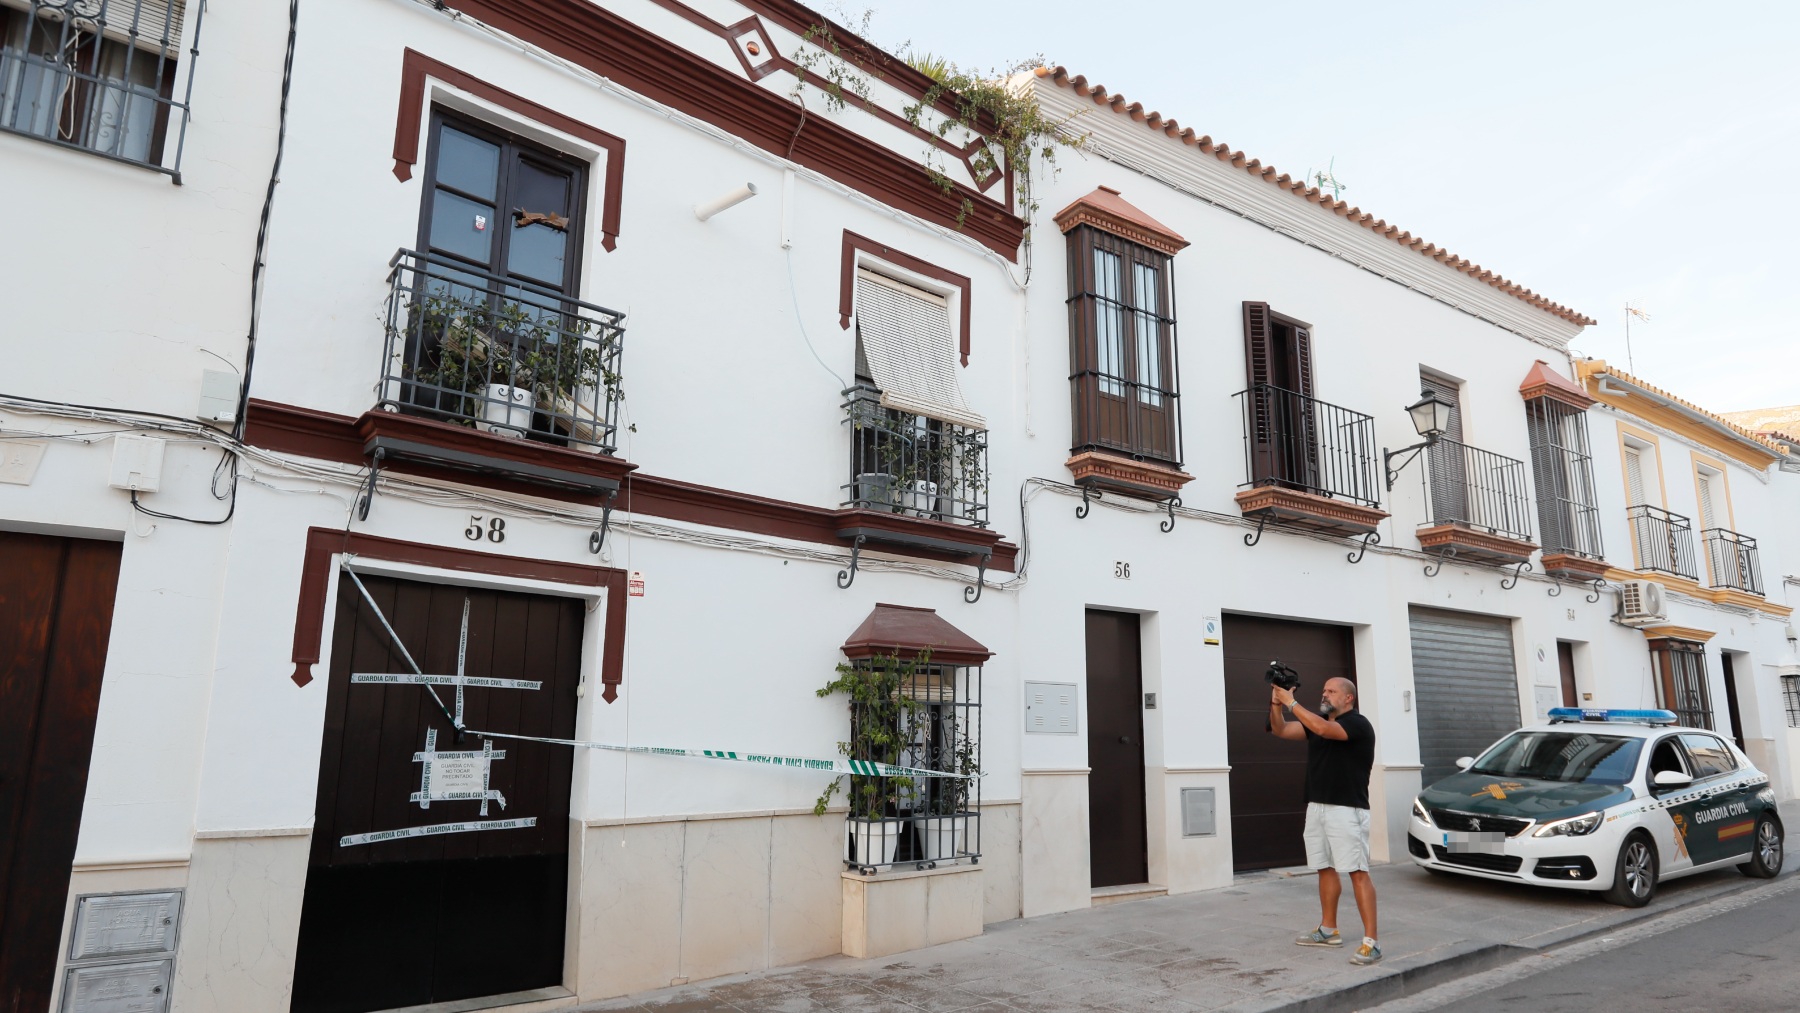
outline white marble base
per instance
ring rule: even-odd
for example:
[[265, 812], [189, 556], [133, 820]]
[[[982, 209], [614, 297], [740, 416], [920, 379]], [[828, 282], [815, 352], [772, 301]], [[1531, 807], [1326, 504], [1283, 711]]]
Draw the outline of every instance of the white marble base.
[[983, 932], [983, 866], [960, 865], [927, 870], [885, 872], [871, 877], [847, 871], [840, 874], [842, 886], [842, 953], [855, 958], [879, 957], [979, 935]]
[[985, 870], [982, 877], [984, 898], [983, 923], [991, 923], [1014, 919], [1022, 916], [1021, 878], [1020, 874], [1021, 848], [1020, 832], [1021, 806], [1017, 801], [981, 805], [981, 867]]
[[[1230, 825], [1229, 767], [1195, 769], [1148, 767], [1146, 771], [1148, 874], [1150, 883], [1165, 887], [1170, 895], [1229, 886], [1233, 876], [1233, 858]], [[1196, 787], [1213, 788], [1215, 799], [1215, 833], [1209, 836], [1183, 837], [1181, 789]]]
[[1025, 917], [1091, 907], [1091, 879], [1089, 841], [1088, 776], [1086, 770], [1030, 771], [1023, 771], [1021, 807], [1021, 909]]
[[171, 1004], [172, 1013], [285, 1013], [289, 1007], [311, 836], [307, 835], [195, 840], [189, 875]]
[[1421, 768], [1414, 765], [1385, 766], [1377, 764], [1370, 775], [1370, 802], [1372, 819], [1370, 849], [1372, 862], [1408, 861], [1406, 845], [1406, 829], [1412, 802], [1421, 789]]

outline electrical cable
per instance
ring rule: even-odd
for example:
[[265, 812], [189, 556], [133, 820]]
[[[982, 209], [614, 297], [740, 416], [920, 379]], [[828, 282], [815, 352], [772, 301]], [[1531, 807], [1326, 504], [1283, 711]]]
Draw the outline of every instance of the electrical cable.
[[273, 202], [285, 149], [285, 137], [297, 36], [298, 0], [289, 0], [288, 29], [280, 96], [276, 150], [261, 212], [251, 275], [249, 324], [247, 329], [245, 363], [240, 380], [240, 394], [232, 431], [234, 437], [241, 438], [244, 430], [254, 363], [260, 308], [261, 281], [265, 265], [265, 255]]

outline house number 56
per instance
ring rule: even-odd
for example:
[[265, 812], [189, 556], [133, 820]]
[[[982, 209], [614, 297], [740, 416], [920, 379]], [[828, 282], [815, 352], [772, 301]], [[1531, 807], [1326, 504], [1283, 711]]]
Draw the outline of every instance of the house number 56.
[[464, 533], [467, 540], [480, 542], [485, 537], [489, 542], [500, 543], [505, 539], [506, 520], [500, 517], [487, 518], [484, 527], [484, 518], [480, 515], [471, 515], [469, 524]]
[[1128, 580], [1132, 578], [1131, 569], [1131, 564], [1126, 561], [1115, 561], [1114, 566], [1114, 575], [1116, 579]]

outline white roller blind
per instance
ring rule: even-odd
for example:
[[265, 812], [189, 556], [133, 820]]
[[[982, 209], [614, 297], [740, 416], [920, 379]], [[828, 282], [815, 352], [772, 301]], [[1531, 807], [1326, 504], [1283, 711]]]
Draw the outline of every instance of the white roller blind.
[[23, 11], [36, 10], [40, 17], [56, 22], [72, 13], [78, 30], [91, 32], [104, 20], [104, 37], [125, 42], [135, 42], [139, 47], [152, 50], [164, 47], [172, 57], [179, 50], [187, 0], [45, 0], [34, 5], [30, 0], [0, 0], [0, 5]]
[[1638, 505], [1647, 503], [1640, 450], [1636, 447], [1626, 446], [1624, 454], [1624, 459], [1628, 492], [1631, 502], [1627, 505]]
[[871, 377], [880, 389], [882, 406], [900, 411], [922, 415], [956, 425], [986, 429], [985, 419], [967, 407], [958, 382], [957, 361], [947, 299], [859, 268], [856, 284], [858, 332]]
[[1703, 529], [1716, 528], [1722, 526], [1717, 522], [1714, 493], [1713, 478], [1706, 472], [1702, 471], [1697, 474], [1700, 511]]

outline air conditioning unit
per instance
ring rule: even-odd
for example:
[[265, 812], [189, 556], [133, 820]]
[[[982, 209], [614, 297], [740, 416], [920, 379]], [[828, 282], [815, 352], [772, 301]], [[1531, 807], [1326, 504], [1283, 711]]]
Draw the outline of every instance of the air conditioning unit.
[[1630, 626], [1645, 626], [1666, 621], [1665, 592], [1661, 585], [1648, 579], [1622, 582], [1618, 593], [1619, 605], [1617, 617], [1621, 623]]

